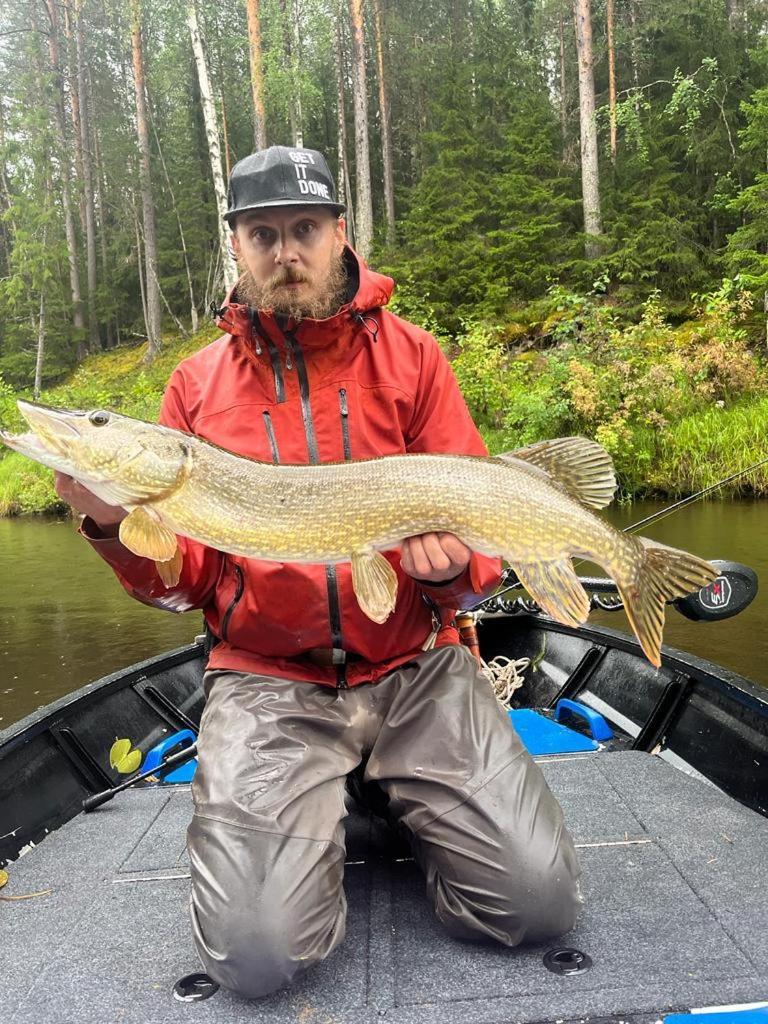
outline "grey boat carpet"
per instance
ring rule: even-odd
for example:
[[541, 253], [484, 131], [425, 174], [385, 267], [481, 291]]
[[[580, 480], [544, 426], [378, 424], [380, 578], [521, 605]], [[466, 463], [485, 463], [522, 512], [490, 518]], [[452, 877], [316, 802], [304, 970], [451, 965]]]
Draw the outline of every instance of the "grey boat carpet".
[[[80, 815], [9, 867], [8, 895], [50, 890], [49, 894], [21, 901], [0, 901], [0, 1024], [288, 1024], [495, 1024], [501, 1022], [623, 1021], [648, 1024], [669, 1011], [768, 1000], [768, 822], [701, 781], [685, 775], [658, 758], [638, 751], [540, 759], [550, 785], [561, 802], [582, 863], [585, 903], [575, 929], [556, 943], [513, 949], [459, 942], [445, 935], [427, 903], [420, 872], [384, 822], [355, 812], [347, 820], [348, 847], [345, 883], [349, 904], [348, 930], [344, 945], [291, 989], [249, 1003], [223, 990], [204, 1002], [184, 1003], [173, 998], [173, 983], [198, 968], [187, 919], [189, 884], [184, 832], [191, 813], [189, 786], [127, 791], [92, 815]], [[545, 969], [542, 955], [559, 945], [575, 947], [591, 956], [593, 967], [583, 974], [562, 977]]]

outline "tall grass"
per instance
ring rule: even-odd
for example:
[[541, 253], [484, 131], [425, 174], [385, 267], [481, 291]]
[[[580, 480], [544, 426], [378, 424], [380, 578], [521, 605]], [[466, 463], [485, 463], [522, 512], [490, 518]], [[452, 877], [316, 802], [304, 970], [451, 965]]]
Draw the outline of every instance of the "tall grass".
[[[651, 489], [673, 496], [688, 494], [713, 484], [731, 474], [768, 456], [768, 397], [742, 401], [728, 409], [714, 406], [670, 424], [659, 436], [658, 459], [651, 468], [648, 481]], [[737, 496], [751, 494], [762, 497], [768, 495], [768, 464], [724, 486], [719, 493], [724, 496]]]

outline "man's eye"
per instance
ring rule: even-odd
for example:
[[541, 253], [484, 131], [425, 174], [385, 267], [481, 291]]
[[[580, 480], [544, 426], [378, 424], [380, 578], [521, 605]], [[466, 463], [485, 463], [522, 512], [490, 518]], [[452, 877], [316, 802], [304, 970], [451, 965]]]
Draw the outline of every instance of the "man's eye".
[[311, 222], [302, 222], [298, 227], [296, 232], [300, 235], [307, 235], [311, 233], [315, 230], [315, 225]]
[[272, 236], [272, 232], [267, 229], [261, 228], [253, 231], [251, 235], [252, 238], [257, 241], [264, 242], [271, 240]]

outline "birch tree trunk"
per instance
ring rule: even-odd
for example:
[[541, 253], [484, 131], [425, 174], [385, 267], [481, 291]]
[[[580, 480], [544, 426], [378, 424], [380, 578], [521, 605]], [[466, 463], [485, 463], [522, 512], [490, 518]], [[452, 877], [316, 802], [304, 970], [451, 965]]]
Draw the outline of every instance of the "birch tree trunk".
[[615, 166], [617, 150], [616, 82], [615, 63], [614, 28], [614, 0], [606, 0], [607, 41], [608, 53], [609, 87], [609, 112], [610, 134], [610, 146], [611, 162]]
[[97, 269], [96, 234], [94, 200], [94, 178], [90, 139], [88, 127], [90, 123], [85, 75], [85, 55], [82, 10], [82, 0], [75, 0], [76, 80], [76, 90], [80, 115], [80, 142], [83, 178], [86, 233], [86, 256], [88, 300], [89, 348], [93, 352], [102, 348], [96, 307]]
[[254, 114], [254, 146], [257, 151], [267, 147], [265, 121], [264, 90], [259, 0], [246, 0], [246, 7], [249, 41], [249, 47], [252, 97]]
[[[69, 0], [64, 0], [62, 7], [64, 20], [64, 37], [66, 41], [65, 50], [65, 62], [67, 71], [68, 87], [74, 144], [75, 179], [82, 184], [84, 179], [83, 175], [80, 102], [77, 81], [77, 63], [76, 48], [73, 37], [72, 17]], [[85, 238], [86, 230], [85, 189], [81, 187], [78, 205], [81, 234]]]
[[225, 289], [229, 292], [236, 282], [237, 276], [235, 264], [229, 254], [228, 236], [226, 223], [223, 218], [227, 210], [227, 196], [222, 171], [218, 124], [206, 59], [200, 34], [195, 0], [189, 0], [187, 8], [187, 19], [196, 65], [211, 169], [218, 212], [218, 231]]
[[[107, 219], [104, 200], [104, 196], [106, 189], [104, 182], [104, 171], [100, 148], [98, 128], [95, 124], [92, 137], [94, 150], [94, 167], [95, 199], [102, 279], [105, 283], [109, 280], [106, 235], [106, 223]], [[106, 348], [110, 349], [115, 345], [113, 315], [106, 316]], [[90, 110], [93, 109], [91, 76], [89, 72], [87, 79]]]
[[344, 80], [345, 56], [343, 35], [342, 4], [339, 4], [333, 32], [334, 60], [336, 75], [337, 99], [338, 169], [338, 194], [346, 204], [347, 237], [353, 247], [356, 247], [355, 222], [347, 153], [347, 141]]
[[581, 150], [581, 169], [585, 242], [585, 255], [589, 258], [595, 258], [600, 252], [598, 237], [602, 234], [600, 206], [597, 137], [595, 114], [595, 98], [590, 0], [574, 0], [574, 13], [579, 79], [579, 99]]
[[228, 181], [231, 173], [231, 155], [229, 141], [227, 118], [224, 91], [221, 87], [220, 94], [220, 100], [222, 119], [222, 132], [224, 144], [224, 162], [225, 180]]
[[157, 246], [155, 216], [150, 171], [150, 150], [142, 43], [141, 11], [140, 0], [131, 0], [131, 29], [137, 128], [139, 151], [139, 175], [142, 204], [145, 265], [144, 288], [146, 299], [146, 324], [148, 340], [147, 362], [151, 362], [160, 349], [161, 315], [157, 267]]
[[68, 142], [66, 134], [63, 99], [64, 95], [59, 54], [59, 42], [57, 0], [45, 0], [50, 24], [48, 37], [50, 60], [54, 78], [54, 87], [55, 99], [53, 104], [54, 124], [57, 144], [60, 156], [61, 189], [70, 276], [70, 288], [72, 299], [72, 311], [73, 323], [77, 336], [77, 357], [80, 361], [85, 357], [84, 338], [84, 318], [78, 261], [77, 241], [72, 206], [70, 175], [70, 160]]
[[635, 97], [634, 104], [636, 113], [639, 117], [640, 112], [639, 97], [640, 82], [638, 50], [637, 27], [637, 20], [635, 0], [629, 0], [629, 10], [631, 26], [631, 32], [630, 55], [633, 77], [633, 83], [635, 91]]
[[351, 14], [353, 89], [355, 122], [356, 182], [357, 199], [356, 220], [357, 248], [364, 260], [369, 257], [372, 243], [373, 222], [369, 154], [366, 79], [362, 0], [351, 0], [350, 5]]
[[147, 296], [145, 284], [145, 276], [143, 268], [143, 251], [141, 239], [141, 233], [138, 216], [135, 203], [135, 196], [132, 195], [132, 207], [137, 259], [137, 271], [139, 280], [140, 294], [144, 321], [147, 335], [149, 334], [148, 317]]
[[373, 0], [378, 74], [379, 104], [381, 123], [381, 134], [386, 220], [386, 243], [389, 248], [395, 244], [395, 213], [392, 148], [390, 116], [387, 95], [384, 62], [383, 28], [380, 0]]
[[281, 19], [285, 57], [289, 72], [290, 90], [291, 94], [290, 111], [291, 134], [293, 143], [296, 147], [303, 147], [303, 124], [301, 98], [298, 78], [297, 55], [297, 41], [295, 0], [280, 0]]
[[563, 149], [564, 155], [567, 141], [566, 87], [566, 78], [564, 24], [562, 8], [559, 15], [559, 56], [560, 78], [560, 108], [561, 130]]

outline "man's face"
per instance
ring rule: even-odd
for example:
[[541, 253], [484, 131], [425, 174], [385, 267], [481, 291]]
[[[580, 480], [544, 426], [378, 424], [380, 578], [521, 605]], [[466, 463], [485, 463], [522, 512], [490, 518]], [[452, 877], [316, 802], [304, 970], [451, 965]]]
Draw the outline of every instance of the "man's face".
[[237, 217], [231, 243], [238, 260], [241, 275], [238, 285], [238, 297], [254, 308], [300, 319], [307, 317], [320, 319], [333, 315], [343, 303], [346, 280], [342, 259], [345, 240], [345, 223], [328, 209], [320, 206], [267, 208], [243, 213]]

